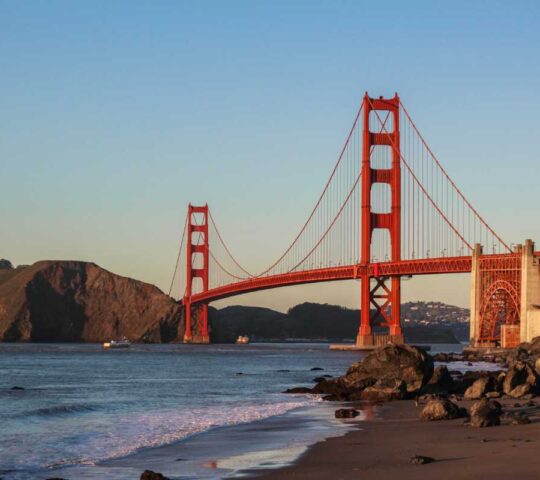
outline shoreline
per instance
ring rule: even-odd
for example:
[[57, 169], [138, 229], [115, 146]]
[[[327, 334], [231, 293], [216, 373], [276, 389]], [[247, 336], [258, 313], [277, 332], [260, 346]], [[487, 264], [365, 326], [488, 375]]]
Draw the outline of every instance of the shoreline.
[[[525, 407], [525, 402], [513, 399], [505, 399], [501, 401], [506, 412], [527, 410], [532, 422], [527, 425], [511, 425], [509, 421], [502, 419], [501, 426], [484, 428], [475, 428], [464, 425], [464, 419], [429, 422], [419, 421], [419, 414], [423, 405], [415, 406], [414, 400], [398, 400], [376, 407], [377, 414], [365, 420], [356, 428], [339, 437], [329, 438], [312, 445], [293, 463], [278, 469], [270, 469], [263, 471], [245, 470], [242, 477], [255, 480], [324, 479], [335, 478], [344, 479], [381, 480], [391, 478], [399, 478], [403, 480], [424, 480], [431, 477], [440, 480], [468, 480], [475, 479], [506, 480], [510, 478], [537, 479], [540, 468], [540, 458], [537, 454], [540, 441], [540, 410], [538, 406], [529, 408]], [[408, 462], [415, 454], [434, 458], [435, 462], [423, 465], [413, 465]], [[469, 408], [473, 401], [461, 401], [459, 405]], [[519, 402], [523, 407], [513, 408]]]
[[139, 473], [146, 469], [154, 470], [172, 478], [187, 478], [208, 479], [244, 477], [244, 471], [256, 472], [277, 471], [281, 467], [293, 464], [312, 446], [329, 438], [337, 438], [354, 429], [364, 421], [363, 415], [348, 422], [341, 422], [333, 417], [334, 404], [316, 401], [313, 405], [296, 408], [285, 413], [246, 423], [216, 427], [171, 444], [143, 449], [121, 458], [107, 460], [98, 464], [97, 470], [109, 471], [128, 468]]

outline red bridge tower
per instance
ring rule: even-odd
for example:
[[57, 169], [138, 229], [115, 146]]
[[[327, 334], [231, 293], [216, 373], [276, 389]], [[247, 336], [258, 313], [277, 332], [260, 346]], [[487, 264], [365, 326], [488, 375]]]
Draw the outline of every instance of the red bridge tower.
[[[198, 343], [209, 343], [208, 320], [208, 307], [207, 303], [202, 303], [197, 305], [192, 308], [191, 300], [193, 287], [193, 279], [200, 278], [202, 282], [202, 292], [208, 291], [209, 285], [209, 249], [208, 226], [208, 205], [200, 206], [194, 206], [189, 203], [188, 210], [187, 228], [186, 269], [186, 291], [183, 301], [185, 308], [185, 325], [184, 342], [189, 343], [193, 342]], [[196, 332], [201, 332], [200, 335], [193, 336], [192, 313], [196, 321], [200, 327], [195, 329]], [[202, 215], [201, 222], [197, 221], [196, 215]]]
[[[388, 229], [391, 243], [391, 261], [396, 262], [401, 260], [401, 163], [399, 117], [400, 102], [397, 93], [392, 99], [370, 98], [366, 92], [363, 102], [363, 141], [362, 164], [361, 219], [361, 265], [368, 267], [371, 262], [371, 247], [373, 230], [378, 229]], [[361, 347], [390, 342], [403, 343], [403, 337], [400, 319], [400, 285], [401, 281], [399, 276], [385, 277], [379, 276], [376, 263], [373, 277], [368, 273], [370, 269], [366, 268], [361, 276], [361, 320], [357, 343]], [[372, 186], [376, 183], [389, 184], [391, 199], [390, 212], [373, 212], [371, 201]], [[391, 149], [391, 168], [374, 168], [371, 161], [374, 146], [383, 146]], [[384, 320], [382, 325], [389, 328], [389, 336], [375, 336], [372, 329], [373, 323], [380, 319]], [[390, 112], [391, 124], [388, 128], [376, 111]], [[378, 124], [375, 131], [371, 131], [370, 120], [372, 125]], [[371, 314], [371, 306], [376, 310]]]

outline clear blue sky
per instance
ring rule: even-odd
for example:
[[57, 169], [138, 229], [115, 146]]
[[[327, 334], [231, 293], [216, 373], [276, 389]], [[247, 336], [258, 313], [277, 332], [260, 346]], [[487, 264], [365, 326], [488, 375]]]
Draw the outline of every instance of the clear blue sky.
[[[0, 255], [19, 263], [31, 263], [39, 259], [89, 259], [112, 271], [154, 283], [167, 291], [187, 203], [209, 202], [226, 238], [247, 266], [256, 270], [284, 248], [306, 217], [332, 167], [364, 90], [376, 96], [399, 92], [426, 138], [458, 185], [493, 226], [511, 243], [530, 238], [540, 241], [539, 203], [540, 5], [537, 1], [434, 2], [286, 1], [258, 2], [104, 1], [0, 1]], [[358, 285], [353, 282], [272, 291], [234, 299], [231, 303], [255, 303], [281, 308], [306, 299], [358, 305]], [[429, 282], [415, 279], [404, 286], [406, 298], [432, 298], [467, 305], [468, 276], [451, 281], [442, 277]]]

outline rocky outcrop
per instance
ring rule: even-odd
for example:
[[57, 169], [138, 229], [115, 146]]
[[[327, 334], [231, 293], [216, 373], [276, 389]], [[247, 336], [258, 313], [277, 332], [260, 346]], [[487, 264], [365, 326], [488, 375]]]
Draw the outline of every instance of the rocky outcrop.
[[475, 400], [479, 399], [483, 397], [488, 393], [497, 391], [497, 382], [495, 378], [491, 376], [480, 378], [473, 383], [470, 387], [468, 387], [464, 394], [464, 398], [468, 400]]
[[420, 413], [420, 419], [426, 421], [432, 421], [449, 420], [459, 418], [466, 416], [466, 411], [453, 402], [447, 399], [431, 399], [426, 405]]
[[505, 394], [513, 397], [518, 398], [531, 393], [536, 393], [538, 384], [538, 375], [531, 365], [523, 361], [517, 361], [507, 370], [503, 383], [503, 390]]
[[124, 336], [135, 342], [170, 342], [183, 337], [183, 322], [181, 306], [155, 286], [111, 273], [92, 263], [72, 261], [42, 261], [28, 267], [7, 271], [0, 277], [0, 340], [9, 341], [100, 342]]
[[400, 400], [405, 398], [407, 393], [407, 388], [406, 384], [403, 380], [395, 379], [383, 379], [377, 381], [375, 384], [364, 389], [360, 394], [360, 399], [378, 402], [393, 400]]
[[145, 470], [141, 475], [140, 480], [169, 480], [168, 477], [163, 476], [161, 473], [150, 471], [152, 470]]
[[358, 410], [351, 408], [343, 408], [335, 411], [335, 418], [343, 419], [346, 418], [353, 418], [357, 417], [360, 413]]
[[408, 393], [418, 392], [430, 379], [433, 373], [433, 362], [431, 357], [424, 351], [418, 348], [406, 345], [389, 345], [377, 349], [371, 353], [361, 362], [352, 365], [344, 376], [339, 379], [345, 387], [358, 388], [368, 379], [374, 379], [378, 381], [403, 381]]
[[500, 418], [502, 414], [502, 407], [500, 403], [496, 401], [485, 398], [471, 405], [470, 416], [470, 425], [474, 427], [487, 427], [500, 425]]
[[432, 376], [427, 385], [423, 386], [422, 393], [425, 394], [443, 394], [453, 392], [455, 389], [455, 383], [448, 369], [445, 365], [440, 365], [435, 368]]

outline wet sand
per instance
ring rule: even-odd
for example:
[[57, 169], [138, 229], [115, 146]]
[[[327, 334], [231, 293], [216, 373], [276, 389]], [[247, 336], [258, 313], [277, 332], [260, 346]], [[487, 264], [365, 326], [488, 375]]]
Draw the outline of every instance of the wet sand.
[[[392, 478], [407, 480], [421, 479], [454, 480], [479, 480], [540, 479], [540, 410], [536, 408], [514, 408], [515, 400], [501, 401], [506, 412], [527, 411], [533, 423], [526, 425], [511, 425], [510, 420], [501, 418], [502, 426], [485, 428], [474, 428], [464, 425], [464, 419], [434, 422], [423, 422], [417, 419], [422, 406], [415, 406], [414, 401], [396, 401], [382, 406], [374, 417], [363, 422], [359, 428], [340, 437], [331, 438], [316, 444], [307, 450], [294, 464], [281, 469], [247, 473], [247, 478], [280, 480], [299, 479], [343, 479], [386, 480]], [[415, 455], [432, 456], [437, 462], [423, 465], [411, 465], [408, 460]], [[468, 409], [473, 402], [459, 402]]]

